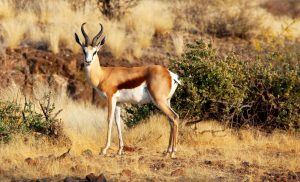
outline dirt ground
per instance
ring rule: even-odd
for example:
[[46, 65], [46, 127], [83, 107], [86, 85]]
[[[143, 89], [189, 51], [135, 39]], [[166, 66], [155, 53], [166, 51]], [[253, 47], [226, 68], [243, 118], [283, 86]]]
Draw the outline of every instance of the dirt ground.
[[[212, 122], [197, 123], [197, 129], [181, 126], [177, 156], [173, 159], [163, 154], [164, 149], [168, 139], [168, 127], [163, 116], [153, 116], [148, 121], [124, 132], [126, 148], [122, 156], [117, 155], [118, 147], [115, 135], [111, 149], [106, 156], [99, 155], [104, 140], [100, 143], [94, 140], [90, 141], [83, 137], [77, 136], [77, 141], [71, 136], [72, 146], [60, 143], [51, 143], [46, 139], [20, 138], [8, 145], [2, 145], [0, 151], [1, 156], [0, 177], [1, 181], [88, 181], [99, 180], [104, 177], [109, 181], [300, 181], [300, 151], [299, 136], [292, 134], [277, 132], [270, 134], [261, 133], [254, 130], [247, 130], [236, 132], [229, 129], [224, 130], [222, 125]], [[87, 148], [89, 142], [95, 142]], [[100, 132], [101, 137], [105, 134]], [[152, 129], [150, 131], [144, 128]]]

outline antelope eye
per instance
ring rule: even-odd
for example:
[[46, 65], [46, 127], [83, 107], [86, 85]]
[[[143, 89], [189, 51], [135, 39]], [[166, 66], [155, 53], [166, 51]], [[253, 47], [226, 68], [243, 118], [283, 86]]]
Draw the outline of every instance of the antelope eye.
[[96, 53], [96, 50], [93, 54], [93, 57]]

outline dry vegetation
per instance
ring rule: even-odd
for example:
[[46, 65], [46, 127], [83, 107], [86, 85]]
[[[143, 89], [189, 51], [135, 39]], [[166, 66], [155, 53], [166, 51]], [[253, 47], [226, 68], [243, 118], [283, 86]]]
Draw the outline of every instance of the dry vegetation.
[[[124, 130], [125, 144], [128, 148], [122, 157], [116, 155], [118, 148], [116, 131], [113, 132], [113, 144], [107, 157], [98, 155], [105, 142], [105, 124], [106, 112], [89, 104], [72, 101], [61, 92], [53, 96], [57, 109], [63, 108], [61, 116], [64, 126], [64, 131], [68, 138], [54, 140], [38, 133], [22, 135], [16, 134], [8, 144], [0, 143], [0, 176], [0, 180], [21, 179], [31, 179], [46, 178], [54, 180], [61, 180], [68, 176], [78, 176], [82, 178], [92, 172], [96, 174], [104, 173], [108, 179], [141, 180], [147, 179], [152, 180], [218, 180], [229, 181], [251, 180], [256, 181], [264, 178], [269, 179], [275, 178], [282, 179], [296, 179], [299, 171], [300, 147], [300, 137], [298, 133], [290, 133], [275, 131], [271, 134], [261, 132], [254, 128], [243, 129], [238, 131], [228, 128], [213, 121], [204, 121], [195, 125], [188, 127], [181, 124], [177, 159], [173, 160], [167, 157], [163, 157], [162, 152], [167, 146], [169, 125], [166, 118], [160, 115], [154, 115], [133, 128]], [[17, 97], [21, 103], [24, 99], [19, 88], [14, 85], [9, 88], [1, 91], [2, 100], [10, 100]], [[37, 84], [32, 98], [37, 101], [45, 93], [49, 92], [49, 88], [41, 84]], [[73, 113], [80, 113], [76, 117]], [[63, 155], [69, 148], [69, 152]]]
[[[23, 1], [24, 7], [17, 7], [18, 1], [2, 0], [0, 9], [1, 31], [0, 36], [4, 40], [2, 41], [7, 47], [14, 48], [21, 44], [35, 44], [38, 42], [44, 42], [50, 50], [58, 54], [60, 46], [76, 51], [80, 50], [74, 43], [74, 32], [78, 31], [82, 22], [89, 22], [88, 28], [91, 35], [94, 35], [99, 29], [99, 23], [103, 24], [105, 28], [105, 34], [107, 37], [107, 45], [112, 54], [117, 57], [123, 56], [127, 54], [131, 54], [139, 58], [142, 54], [142, 49], [147, 48], [151, 45], [151, 41], [155, 33], [162, 33], [169, 32], [173, 26], [173, 17], [169, 9], [169, 5], [165, 2], [159, 1], [149, 2], [151, 1], [143, 1], [133, 8], [120, 20], [110, 20], [101, 13], [95, 1], [88, 1], [83, 4], [74, 4], [70, 1]], [[154, 18], [160, 13], [161, 18]]]
[[[166, 1], [137, 1], [131, 6], [121, 6], [123, 14], [115, 18], [108, 18], [101, 13], [99, 4], [95, 1], [78, 2], [76, 1], [25, 1], [2, 0], [0, 3], [0, 39], [2, 44], [6, 47], [14, 48], [21, 45], [39, 46], [42, 42], [50, 50], [55, 53], [59, 52], [60, 48], [67, 48], [76, 52], [80, 49], [74, 44], [73, 32], [79, 31], [80, 24], [83, 22], [89, 22], [88, 29], [91, 35], [95, 34], [99, 27], [98, 23], [104, 24], [107, 41], [107, 46], [110, 52], [117, 58], [124, 57], [130, 60], [132, 56], [138, 58], [142, 56], [145, 49], [152, 47], [152, 43], [154, 36], [167, 34], [173, 45], [168, 45], [170, 41], [158, 42], [168, 51], [175, 49], [175, 54], [180, 55], [184, 47], [184, 35], [188, 32], [198, 32], [202, 34], [209, 34], [219, 37], [234, 36], [253, 40], [255, 44], [280, 38], [298, 41], [300, 35], [299, 31], [300, 24], [295, 13], [290, 17], [288, 12], [280, 16], [275, 16], [272, 14], [281, 3], [277, 1], [251, 1], [241, 0], [195, 1], [191, 0], [187, 1], [177, 0], [171, 4]], [[296, 2], [293, 11], [296, 11], [299, 6]], [[269, 7], [269, 11], [264, 7]]]
[[[0, 152], [1, 158], [0, 179], [5, 180], [14, 179], [30, 179], [45, 178], [62, 179], [66, 176], [78, 176], [82, 177], [92, 172], [96, 174], [104, 173], [108, 179], [141, 180], [147, 179], [168, 180], [214, 180], [221, 179], [225, 181], [230, 180], [238, 181], [243, 180], [261, 180], [262, 175], [268, 177], [268, 173], [276, 175], [283, 173], [287, 175], [283, 178], [288, 178], [288, 174], [296, 174], [299, 170], [300, 149], [299, 136], [291, 134], [276, 132], [272, 134], [266, 134], [253, 130], [245, 130], [237, 132], [223, 127], [215, 122], [210, 121], [197, 124], [197, 129], [181, 127], [179, 151], [177, 159], [173, 160], [163, 157], [161, 153], [168, 139], [168, 126], [167, 121], [163, 116], [155, 115], [133, 129], [124, 131], [126, 145], [134, 147], [134, 151], [129, 151], [122, 157], [116, 156], [117, 148], [116, 136], [108, 156], [104, 157], [98, 155], [100, 148], [104, 143], [103, 131], [100, 124], [104, 119], [95, 108], [89, 107], [88, 114], [84, 105], [72, 102], [66, 109], [62, 116], [65, 122], [66, 131], [72, 142], [70, 153], [66, 157], [60, 158], [58, 157], [69, 149], [69, 145], [54, 144], [46, 138], [29, 136], [24, 137], [18, 136], [9, 144], [1, 145]], [[82, 111], [81, 118], [85, 118], [79, 123], [74, 122], [74, 117], [70, 118], [68, 115]], [[172, 172], [179, 169], [184, 172], [178, 176], [172, 176]], [[123, 170], [130, 170], [130, 175], [123, 174]], [[85, 150], [90, 150], [92, 154], [88, 154]]]
[[[15, 134], [9, 143], [0, 143], [0, 181], [48, 178], [54, 181], [62, 180], [67, 176], [77, 176], [81, 178], [92, 172], [96, 174], [104, 173], [107, 178], [116, 181], [122, 180], [127, 181], [169, 181], [173, 180], [184, 181], [257, 181], [266, 179], [271, 181], [300, 180], [300, 137], [298, 132], [276, 130], [271, 133], [267, 133], [256, 128], [247, 127], [239, 130], [227, 127], [215, 121], [204, 121], [191, 126], [186, 126], [181, 122], [177, 159], [164, 158], [162, 152], [167, 148], [169, 126], [166, 118], [160, 115], [154, 115], [132, 128], [124, 128], [124, 140], [127, 148], [124, 156], [116, 156], [118, 145], [115, 130], [113, 134], [113, 144], [106, 157], [98, 155], [105, 142], [106, 111], [84, 101], [75, 101], [69, 98], [64, 90], [55, 90], [52, 98], [57, 110], [63, 109], [59, 116], [63, 123], [63, 130], [67, 137], [55, 140], [39, 133]], [[0, 53], [19, 47], [29, 47], [46, 50], [58, 55], [64, 50], [70, 50], [70, 54], [81, 51], [74, 41], [74, 32], [80, 33], [81, 22], [88, 22], [87, 31], [90, 37], [98, 31], [100, 22], [104, 25], [104, 34], [108, 37], [104, 52], [110, 54], [119, 61], [146, 57], [153, 58], [180, 57], [185, 49], [185, 44], [201, 37], [214, 43], [218, 50], [236, 51], [242, 57], [255, 57], [253, 50], [263, 54], [265, 48], [276, 50], [288, 44], [299, 44], [300, 39], [299, 4], [298, 0], [288, 0], [289, 7], [278, 0], [256, 0], [252, 1], [242, 0], [175, 0], [171, 2], [163, 0], [144, 0], [132, 1], [134, 5], [118, 7], [118, 16], [104, 16], [98, 0], [86, 1], [68, 0], [62, 1], [32, 0], [0, 0]], [[24, 103], [23, 89], [13, 85], [0, 91], [0, 101], [8, 101], [17, 100], [20, 104]], [[32, 99], [36, 105], [51, 89], [43, 84], [35, 83], [32, 94], [26, 97]]]

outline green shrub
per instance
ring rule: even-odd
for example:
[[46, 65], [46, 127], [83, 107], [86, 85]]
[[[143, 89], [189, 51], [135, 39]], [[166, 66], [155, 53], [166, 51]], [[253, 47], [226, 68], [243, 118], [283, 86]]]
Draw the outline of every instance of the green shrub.
[[[278, 128], [299, 130], [300, 120], [300, 54], [297, 54], [298, 47], [288, 47], [277, 52], [264, 52], [264, 54], [257, 54], [255, 59], [246, 61], [241, 59], [233, 53], [225, 57], [220, 57], [210, 44], [205, 44], [201, 39], [193, 44], [187, 45], [187, 52], [179, 59], [171, 61], [171, 69], [180, 75], [180, 79], [184, 85], [178, 87], [171, 101], [173, 109], [179, 113], [181, 119], [185, 119], [191, 121], [200, 121], [204, 119], [213, 119], [225, 122], [231, 126], [240, 127], [245, 125], [258, 126], [265, 129], [271, 129]], [[154, 107], [149, 105], [144, 108], [141, 106], [135, 106], [126, 110], [130, 112], [129, 125], [131, 126], [137, 124], [140, 120], [145, 118], [152, 112]]]
[[[177, 60], [173, 62], [173, 67], [180, 75], [180, 79], [183, 81], [184, 87], [179, 87], [175, 94], [172, 101], [172, 105], [179, 111], [181, 118], [187, 118], [195, 120], [203, 118], [224, 119], [230, 119], [236, 108], [241, 107], [246, 90], [244, 87], [239, 87], [240, 83], [245, 81], [245, 77], [242, 72], [244, 64], [233, 56], [229, 56], [223, 62], [216, 56], [216, 52], [211, 47], [211, 45], [207, 45], [202, 41], [197, 41], [196, 43], [187, 45], [189, 49], [183, 56], [181, 60]], [[234, 79], [238, 73], [240, 75], [240, 79]]]
[[156, 106], [155, 106], [152, 104], [147, 104], [145, 105], [136, 105], [130, 106], [125, 108], [126, 112], [127, 115], [125, 125], [126, 123], [127, 127], [133, 127], [139, 123], [141, 121], [145, 119], [152, 113], [155, 111], [157, 111]]
[[290, 54], [286, 52], [278, 53], [268, 53], [265, 56], [252, 61], [241, 60], [233, 54], [223, 58], [217, 56], [216, 51], [212, 49], [211, 45], [207, 45], [201, 40], [193, 44], [187, 45], [188, 51], [178, 60], [173, 60], [172, 68], [180, 74], [184, 87], [179, 87], [173, 98], [173, 104], [181, 117], [189, 120], [214, 119], [225, 121], [234, 126], [251, 125], [257, 125], [266, 128], [272, 128], [276, 127], [285, 128], [299, 128], [300, 122], [300, 78], [299, 57], [295, 54]]
[[35, 132], [54, 137], [60, 136], [62, 133], [62, 125], [59, 119], [56, 119], [57, 115], [61, 112], [61, 110], [54, 114], [55, 105], [50, 101], [50, 95], [45, 95], [44, 102], [39, 104], [42, 111], [42, 113], [38, 112], [33, 102], [25, 100], [24, 107], [15, 101], [0, 101], [0, 141], [8, 142], [11, 138], [13, 134], [20, 133], [24, 133]]

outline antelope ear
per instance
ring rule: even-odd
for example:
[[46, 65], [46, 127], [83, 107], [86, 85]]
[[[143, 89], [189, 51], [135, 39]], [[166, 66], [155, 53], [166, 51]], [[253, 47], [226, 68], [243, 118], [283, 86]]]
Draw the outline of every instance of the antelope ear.
[[99, 44], [97, 46], [97, 50], [98, 50], [104, 45], [105, 41], [105, 37], [103, 37], [103, 38]]
[[82, 46], [82, 43], [81, 43], [79, 38], [76, 32], [75, 34], [75, 39], [77, 43], [81, 46]]
[[106, 37], [102, 37], [104, 38], [102, 39], [100, 45], [101, 43], [101, 47], [105, 42]]

